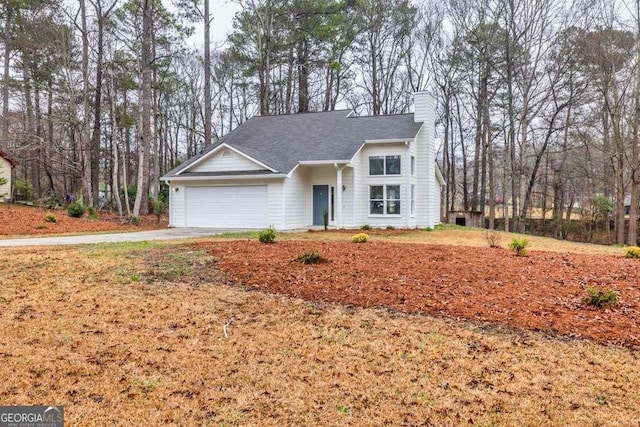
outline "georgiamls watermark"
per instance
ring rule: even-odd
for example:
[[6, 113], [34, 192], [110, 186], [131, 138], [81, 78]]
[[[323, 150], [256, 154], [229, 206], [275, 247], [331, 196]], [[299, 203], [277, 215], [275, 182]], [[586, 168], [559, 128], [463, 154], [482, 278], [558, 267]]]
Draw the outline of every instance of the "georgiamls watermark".
[[64, 427], [64, 410], [63, 406], [0, 406], [0, 427]]

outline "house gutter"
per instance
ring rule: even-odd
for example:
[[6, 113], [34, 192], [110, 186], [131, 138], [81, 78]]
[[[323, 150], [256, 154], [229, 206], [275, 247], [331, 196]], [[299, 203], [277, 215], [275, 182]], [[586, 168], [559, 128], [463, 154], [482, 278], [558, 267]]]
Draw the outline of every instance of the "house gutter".
[[197, 176], [181, 176], [161, 177], [160, 180], [166, 182], [200, 181], [213, 180], [211, 179], [220, 180], [241, 180], [264, 179], [275, 179], [286, 178], [287, 174], [277, 173], [279, 174], [251, 175], [231, 175], [213, 176], [209, 175]]

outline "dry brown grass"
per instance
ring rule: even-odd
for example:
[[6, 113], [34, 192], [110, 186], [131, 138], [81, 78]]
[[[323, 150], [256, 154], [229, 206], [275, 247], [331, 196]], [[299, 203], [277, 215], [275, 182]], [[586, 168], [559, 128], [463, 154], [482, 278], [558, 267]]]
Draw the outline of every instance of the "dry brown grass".
[[5, 404], [64, 404], [68, 425], [464, 425], [637, 425], [640, 420], [640, 375], [637, 352], [578, 341], [563, 341], [532, 333], [501, 329], [488, 325], [389, 312], [385, 310], [319, 305], [295, 299], [245, 290], [219, 282], [213, 262], [201, 253], [175, 243], [160, 245], [142, 243], [76, 248], [31, 250], [17, 249], [0, 251], [0, 403]]

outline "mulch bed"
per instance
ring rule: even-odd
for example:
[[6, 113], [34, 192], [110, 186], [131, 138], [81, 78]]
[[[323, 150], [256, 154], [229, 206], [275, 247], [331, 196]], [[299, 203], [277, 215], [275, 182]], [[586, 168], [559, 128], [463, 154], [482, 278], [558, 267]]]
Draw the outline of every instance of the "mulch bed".
[[[31, 235], [45, 235], [74, 233], [120, 231], [131, 231], [166, 228], [168, 224], [167, 218], [162, 218], [159, 224], [155, 215], [147, 215], [142, 218], [142, 224], [137, 226], [130, 223], [126, 219], [122, 220], [114, 213], [100, 212], [98, 219], [90, 219], [87, 214], [82, 218], [71, 218], [64, 209], [49, 209], [38, 207], [4, 203], [0, 203], [0, 237]], [[48, 213], [56, 216], [57, 222], [50, 222], [45, 219]]]
[[[518, 257], [506, 249], [497, 249], [382, 242], [370, 243], [281, 241], [265, 245], [253, 240], [197, 243], [217, 258], [219, 267], [228, 281], [236, 284], [315, 301], [367, 307], [381, 306], [408, 312], [483, 321], [577, 338], [588, 338], [598, 342], [640, 348], [640, 261], [622, 257], [544, 252], [530, 252], [529, 257]], [[596, 308], [585, 303], [586, 287], [616, 290], [620, 299], [619, 305], [608, 309]], [[296, 260], [301, 253], [318, 251], [326, 261], [317, 264], [304, 264]]]

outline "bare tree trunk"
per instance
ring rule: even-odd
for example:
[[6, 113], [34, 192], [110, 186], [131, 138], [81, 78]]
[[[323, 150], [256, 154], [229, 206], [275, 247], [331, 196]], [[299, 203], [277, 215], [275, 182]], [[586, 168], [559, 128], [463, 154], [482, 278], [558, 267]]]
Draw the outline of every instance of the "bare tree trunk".
[[203, 15], [204, 25], [204, 104], [204, 141], [205, 147], [210, 145], [212, 142], [212, 116], [211, 105], [212, 101], [211, 80], [211, 48], [210, 31], [211, 23], [209, 7], [209, 0], [204, 0], [204, 11]]
[[[119, 161], [119, 141], [118, 118], [115, 106], [116, 100], [116, 91], [113, 73], [111, 73], [109, 81], [109, 92], [108, 96], [109, 102], [109, 109], [111, 120], [111, 145], [112, 167], [111, 185], [112, 191], [112, 198], [116, 205], [119, 217], [122, 221], [123, 217], [123, 208], [119, 193], [119, 170], [120, 166]], [[125, 186], [125, 195], [127, 192]]]
[[9, 93], [10, 71], [10, 56], [11, 52], [10, 48], [11, 30], [11, 22], [12, 12], [11, 7], [5, 6], [6, 10], [4, 34], [4, 44], [5, 52], [3, 66], [3, 80], [2, 93], [3, 109], [2, 128], [0, 136], [0, 148], [6, 148], [9, 138]]
[[90, 123], [89, 119], [90, 115], [89, 82], [89, 46], [87, 22], [87, 16], [85, 0], [79, 0], [80, 6], [81, 22], [82, 44], [82, 70], [83, 88], [82, 92], [83, 112], [82, 124], [81, 125], [79, 157], [82, 173], [84, 204], [93, 205], [92, 196], [92, 187], [90, 137], [89, 127]]
[[152, 91], [151, 87], [152, 69], [152, 45], [153, 7], [153, 0], [143, 0], [143, 23], [142, 46], [141, 69], [142, 78], [141, 87], [141, 102], [142, 106], [140, 115], [139, 156], [136, 198], [134, 204], [133, 216], [147, 215], [149, 212], [148, 200], [149, 192], [150, 153], [152, 136], [151, 127]]

